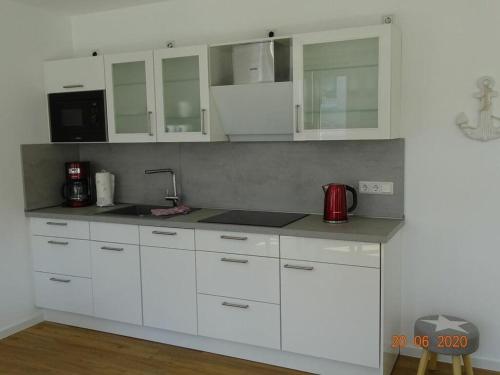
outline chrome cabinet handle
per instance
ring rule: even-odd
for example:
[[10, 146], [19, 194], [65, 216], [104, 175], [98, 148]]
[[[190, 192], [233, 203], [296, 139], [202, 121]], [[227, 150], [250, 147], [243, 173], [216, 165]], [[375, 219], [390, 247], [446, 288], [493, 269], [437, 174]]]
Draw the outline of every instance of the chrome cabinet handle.
[[82, 88], [85, 86], [82, 84], [73, 84], [69, 85], [63, 85], [64, 90], [65, 89], [78, 88]]
[[177, 232], [158, 231], [154, 230], [156, 231], [152, 231], [152, 234], [163, 235], [172, 236], [177, 235]]
[[301, 106], [300, 104], [296, 104], [295, 108], [296, 110], [296, 132], [299, 133], [301, 132], [300, 123], [299, 114]]
[[221, 235], [220, 238], [223, 239], [233, 240], [237, 240], [241, 241], [248, 240], [248, 237], [233, 236], [225, 235]]
[[70, 243], [68, 242], [57, 241], [49, 240], [48, 242], [49, 244], [58, 245], [67, 245]]
[[247, 304], [238, 304], [226, 302], [223, 302], [222, 304], [223, 306], [239, 308], [244, 309], [248, 309], [249, 307], [249, 305]]
[[68, 279], [62, 279], [51, 277], [53, 278], [48, 279], [51, 281], [63, 283], [69, 283], [72, 281]]
[[205, 120], [206, 109], [201, 109], [201, 119], [202, 133], [203, 135], [207, 135]]
[[124, 251], [124, 248], [120, 248], [112, 247], [105, 246], [101, 247], [102, 250], [113, 251]]
[[46, 222], [47, 225], [60, 226], [67, 226], [68, 224], [69, 223], [59, 222]]
[[285, 263], [284, 268], [292, 269], [303, 270], [311, 271], [315, 268], [311, 266], [302, 266], [286, 264]]
[[223, 258], [219, 259], [223, 262], [238, 263], [245, 264], [249, 262], [248, 260], [244, 259], [238, 259], [228, 258], [223, 257]]
[[148, 115], [149, 131], [149, 136], [153, 136], [155, 134], [153, 134], [152, 117], [153, 112], [152, 111], [148, 111]]

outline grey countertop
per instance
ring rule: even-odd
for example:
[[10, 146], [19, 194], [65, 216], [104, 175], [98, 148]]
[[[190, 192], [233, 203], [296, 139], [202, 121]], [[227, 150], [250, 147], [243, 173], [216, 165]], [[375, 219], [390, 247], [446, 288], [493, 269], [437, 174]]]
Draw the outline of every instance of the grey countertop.
[[122, 204], [109, 208], [101, 208], [94, 206], [79, 208], [71, 208], [59, 206], [26, 211], [26, 216], [44, 218], [101, 222], [139, 225], [196, 229], [220, 230], [225, 231], [271, 234], [338, 240], [383, 243], [388, 242], [392, 237], [404, 224], [404, 219], [392, 219], [370, 218], [356, 216], [350, 217], [349, 222], [341, 224], [329, 224], [322, 222], [322, 215], [309, 215], [302, 219], [281, 228], [276, 228], [222, 224], [202, 223], [197, 221], [221, 213], [228, 210], [201, 209], [186, 215], [180, 215], [168, 218], [154, 217], [135, 217], [107, 214], [101, 214], [109, 210], [127, 206]]

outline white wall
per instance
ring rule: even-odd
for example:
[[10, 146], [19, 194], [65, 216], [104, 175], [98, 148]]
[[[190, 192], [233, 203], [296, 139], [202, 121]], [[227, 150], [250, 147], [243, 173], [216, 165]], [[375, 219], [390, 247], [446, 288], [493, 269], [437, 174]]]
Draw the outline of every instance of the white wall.
[[5, 0], [0, 0], [0, 333], [21, 322], [35, 315], [27, 223], [23, 212], [24, 206], [23, 199], [20, 154], [19, 144], [28, 143], [47, 142], [48, 136], [45, 101], [43, 91], [43, 74], [42, 61], [47, 58], [66, 57], [72, 53], [71, 34], [71, 26], [69, 18], [62, 19], [34, 9]]
[[[314, 30], [380, 22], [381, 14], [394, 13], [403, 33], [402, 127], [406, 140], [406, 207], [407, 223], [404, 229], [403, 332], [412, 336], [412, 323], [420, 315], [439, 312], [458, 315], [477, 323], [482, 333], [480, 352], [481, 366], [500, 369], [500, 236], [500, 141], [481, 143], [466, 139], [454, 125], [456, 113], [466, 110], [474, 119], [478, 102], [470, 96], [476, 91], [475, 81], [480, 75], [490, 74], [500, 81], [500, 2], [495, 0], [276, 0], [173, 0], [166, 3], [77, 17], [73, 19], [74, 48], [81, 56], [96, 48], [106, 52], [162, 47], [166, 40], [176, 40], [178, 45], [205, 42], [236, 40], [264, 36], [270, 28], [281, 34], [297, 31]], [[497, 99], [497, 112], [500, 116], [500, 99]]]

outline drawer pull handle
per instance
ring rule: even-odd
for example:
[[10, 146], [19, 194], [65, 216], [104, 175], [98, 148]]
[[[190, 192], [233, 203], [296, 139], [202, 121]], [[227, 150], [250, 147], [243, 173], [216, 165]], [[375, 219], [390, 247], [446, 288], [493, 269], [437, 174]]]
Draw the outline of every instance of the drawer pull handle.
[[172, 236], [177, 235], [177, 232], [158, 231], [152, 231], [152, 234], [163, 235]]
[[67, 226], [68, 224], [69, 223], [59, 222], [46, 222], [47, 225], [58, 226]]
[[249, 262], [248, 260], [244, 259], [239, 259], [227, 258], [223, 257], [223, 258], [219, 259], [224, 262], [237, 263], [245, 264]]
[[70, 243], [68, 242], [56, 241], [50, 240], [49, 239], [48, 243], [54, 245], [67, 245]]
[[249, 307], [249, 305], [247, 304], [238, 304], [226, 302], [223, 302], [222, 304], [223, 306], [239, 308], [244, 309], [248, 309]]
[[311, 271], [315, 268], [311, 266], [299, 266], [295, 265], [285, 264], [284, 267], [285, 268], [301, 270], [303, 270]]
[[233, 236], [225, 235], [221, 235], [220, 238], [223, 239], [233, 240], [237, 240], [241, 241], [248, 240], [248, 237]]
[[51, 277], [53, 278], [48, 279], [51, 281], [63, 283], [69, 283], [72, 281], [69, 279], [62, 279]]
[[85, 86], [82, 84], [73, 84], [69, 85], [64, 85], [63, 88], [66, 89], [78, 88], [82, 88]]
[[111, 247], [104, 246], [100, 248], [103, 250], [114, 251], [124, 251], [124, 248], [121, 248]]

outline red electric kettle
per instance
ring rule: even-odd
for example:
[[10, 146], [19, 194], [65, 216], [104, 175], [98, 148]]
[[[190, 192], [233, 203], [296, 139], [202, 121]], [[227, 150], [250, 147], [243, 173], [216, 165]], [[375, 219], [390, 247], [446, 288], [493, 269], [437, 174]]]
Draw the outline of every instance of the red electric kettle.
[[[325, 193], [324, 204], [324, 221], [328, 223], [344, 223], [348, 221], [348, 212], [352, 212], [357, 206], [357, 191], [352, 187], [347, 185], [332, 183], [322, 186]], [[353, 204], [347, 210], [347, 191], [351, 192], [353, 197]]]

